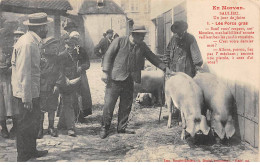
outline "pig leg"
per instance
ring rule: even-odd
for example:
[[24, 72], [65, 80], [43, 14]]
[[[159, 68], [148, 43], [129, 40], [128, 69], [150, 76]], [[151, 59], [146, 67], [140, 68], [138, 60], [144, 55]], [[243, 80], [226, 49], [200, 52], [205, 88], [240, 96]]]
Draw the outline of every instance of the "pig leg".
[[184, 113], [181, 111], [180, 110], [182, 123], [182, 128], [181, 139], [184, 140], [185, 140], [185, 133], [186, 125], [186, 121]]
[[172, 100], [170, 96], [167, 97], [167, 101], [168, 115], [168, 122], [167, 127], [170, 128], [171, 128], [172, 118], [172, 112], [173, 104]]

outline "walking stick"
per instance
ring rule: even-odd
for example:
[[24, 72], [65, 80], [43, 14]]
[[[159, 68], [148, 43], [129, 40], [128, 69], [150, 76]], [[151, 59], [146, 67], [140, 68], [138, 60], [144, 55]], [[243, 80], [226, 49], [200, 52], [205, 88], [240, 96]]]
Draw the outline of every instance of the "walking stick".
[[159, 124], [160, 122], [161, 114], [162, 110], [162, 106], [161, 104], [159, 115]]
[[[162, 90], [163, 95], [161, 96], [164, 96], [164, 101], [165, 99], [165, 74], [164, 72], [163, 86], [163, 92]], [[160, 124], [161, 115], [163, 103], [163, 99], [162, 98], [161, 103], [159, 115], [159, 122]]]

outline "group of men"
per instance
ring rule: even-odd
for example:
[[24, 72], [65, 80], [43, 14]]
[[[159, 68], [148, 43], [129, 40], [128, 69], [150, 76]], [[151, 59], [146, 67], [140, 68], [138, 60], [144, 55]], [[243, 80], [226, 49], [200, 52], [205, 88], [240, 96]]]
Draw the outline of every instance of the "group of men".
[[16, 133], [17, 149], [18, 154], [17, 161], [26, 161], [32, 158], [46, 155], [48, 150], [40, 151], [36, 150], [36, 138], [43, 138], [43, 130], [44, 112], [48, 112], [48, 121], [49, 119], [48, 133], [52, 136], [57, 137], [58, 135], [54, 126], [55, 109], [59, 109], [57, 113], [59, 117], [58, 129], [66, 129], [69, 136], [76, 136], [75, 129], [75, 120], [86, 116], [92, 114], [92, 104], [86, 71], [90, 66], [89, 57], [85, 50], [79, 45], [79, 38], [80, 34], [76, 31], [69, 31], [74, 28], [69, 22], [64, 29], [67, 30], [67, 34], [63, 36], [61, 40], [51, 37], [46, 38], [48, 31], [48, 24], [53, 21], [46, 13], [35, 13], [28, 16], [28, 20], [23, 23], [28, 26], [28, 30], [25, 34], [21, 33], [20, 38], [14, 38], [18, 41], [14, 44], [11, 59], [7, 60], [6, 56], [1, 50], [0, 71], [0, 91], [1, 107], [0, 111], [1, 127], [1, 133], [4, 138], [9, 138], [9, 133], [6, 124], [6, 116], [12, 116], [15, 131], [9, 130]]
[[[75, 137], [75, 120], [74, 105], [81, 102], [81, 109], [89, 109], [80, 113], [83, 117], [93, 113], [89, 107], [89, 87], [87, 82], [86, 71], [90, 66], [89, 58], [84, 49], [79, 46], [79, 33], [73, 30], [68, 33], [69, 38], [64, 38], [65, 45], [63, 51], [57, 50], [59, 41], [53, 37], [45, 39], [47, 34], [48, 30], [47, 24], [53, 20], [44, 13], [36, 13], [28, 16], [29, 20], [23, 23], [28, 26], [28, 32], [21, 37], [14, 46], [12, 58], [12, 90], [19, 113], [18, 117], [17, 142], [18, 161], [26, 161], [34, 157], [40, 157], [46, 155], [48, 150], [38, 151], [36, 148], [36, 139], [42, 136], [42, 131], [43, 115], [40, 110], [48, 111], [49, 126], [48, 131], [53, 136], [58, 136], [54, 129], [54, 120], [55, 108], [51, 106], [51, 102], [55, 100], [55, 93], [59, 94], [59, 103], [58, 108], [62, 109], [59, 115], [60, 119], [57, 127], [68, 129], [68, 134]], [[134, 82], [141, 83], [141, 72], [144, 68], [145, 58], [157, 67], [167, 73], [173, 71], [186, 73], [192, 77], [195, 75], [196, 68], [202, 66], [202, 60], [198, 46], [194, 37], [186, 32], [188, 27], [186, 22], [180, 21], [173, 24], [171, 28], [172, 32], [176, 33], [172, 38], [167, 48], [164, 61], [157, 57], [143, 41], [147, 32], [144, 26], [134, 26], [131, 32], [128, 36], [117, 37], [112, 42], [113, 31], [108, 29], [106, 38], [95, 47], [94, 52], [100, 57], [102, 57], [102, 68], [103, 74], [101, 78], [106, 85], [103, 113], [100, 134], [100, 138], [104, 139], [108, 136], [115, 106], [117, 99], [120, 98], [118, 118], [117, 132], [134, 134], [136, 132], [126, 130], [128, 119], [133, 101]], [[106, 45], [104, 50], [101, 45]], [[41, 40], [45, 38], [43, 45]]]

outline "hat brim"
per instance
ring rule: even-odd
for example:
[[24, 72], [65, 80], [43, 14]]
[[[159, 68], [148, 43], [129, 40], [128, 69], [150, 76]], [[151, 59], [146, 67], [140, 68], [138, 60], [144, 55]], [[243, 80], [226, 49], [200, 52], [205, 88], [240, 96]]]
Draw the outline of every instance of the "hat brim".
[[132, 33], [147, 33], [147, 31], [145, 30], [136, 30], [132, 31]]
[[25, 33], [21, 31], [15, 31], [14, 34], [17, 35], [23, 35]]
[[53, 19], [48, 17], [46, 22], [40, 23], [30, 23], [29, 20], [23, 22], [24, 25], [31, 26], [36, 26], [48, 24], [54, 21], [53, 20]]
[[7, 65], [0, 65], [0, 69], [8, 68], [7, 67]]

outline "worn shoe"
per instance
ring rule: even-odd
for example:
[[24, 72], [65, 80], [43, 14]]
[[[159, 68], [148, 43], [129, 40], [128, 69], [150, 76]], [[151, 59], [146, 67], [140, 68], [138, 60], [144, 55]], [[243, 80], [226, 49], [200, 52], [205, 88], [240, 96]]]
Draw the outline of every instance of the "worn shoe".
[[53, 128], [48, 128], [48, 134], [52, 136], [53, 137], [58, 137], [58, 135], [57, 131]]
[[118, 130], [116, 131], [120, 134], [135, 134], [135, 131], [131, 131], [123, 129], [122, 130]]
[[68, 135], [74, 137], [76, 137], [76, 134], [74, 130], [68, 130]]
[[13, 126], [10, 130], [10, 137], [15, 137], [16, 135], [17, 130], [15, 126]]
[[32, 156], [32, 158], [37, 158], [42, 157], [48, 154], [48, 150], [38, 151], [37, 149], [36, 151]]
[[103, 139], [107, 137], [108, 135], [108, 130], [107, 129], [102, 127], [100, 133], [100, 138]]
[[81, 123], [85, 123], [85, 119], [82, 114], [80, 115], [79, 116], [77, 120], [77, 122]]
[[42, 139], [43, 137], [43, 129], [40, 129], [37, 136], [37, 139]]

